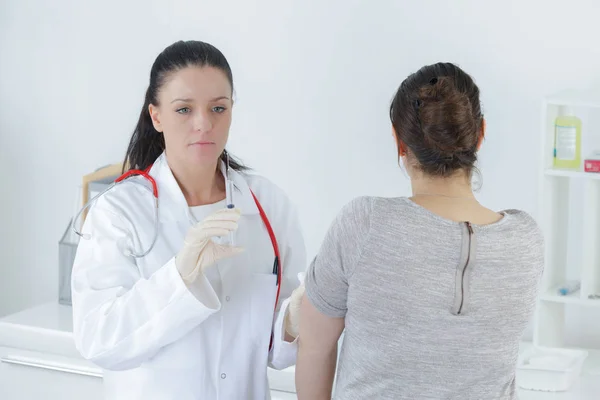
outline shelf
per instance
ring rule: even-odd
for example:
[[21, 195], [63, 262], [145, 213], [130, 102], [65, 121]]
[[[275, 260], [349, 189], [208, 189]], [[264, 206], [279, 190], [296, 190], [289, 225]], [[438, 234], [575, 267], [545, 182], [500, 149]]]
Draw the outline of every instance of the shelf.
[[547, 104], [558, 105], [567, 105], [577, 107], [585, 107], [600, 108], [600, 89], [595, 89], [597, 90], [581, 91], [569, 90], [549, 96], [546, 99]]
[[548, 176], [565, 177], [572, 178], [600, 180], [600, 173], [586, 172], [579, 170], [557, 169], [551, 168], [545, 169], [545, 175]]
[[[600, 147], [600, 136], [596, 135], [600, 127], [600, 86], [592, 89], [569, 90], [548, 96], [542, 100], [542, 112], [539, 148], [541, 153], [540, 162], [538, 196], [539, 203], [538, 220], [543, 230], [545, 242], [545, 265], [541, 292], [538, 298], [538, 308], [534, 322], [533, 337], [535, 342], [559, 348], [567, 344], [577, 346], [579, 340], [588, 340], [587, 336], [579, 333], [580, 326], [574, 326], [572, 321], [581, 319], [581, 313], [590, 313], [591, 322], [583, 319], [580, 323], [595, 322], [600, 314], [600, 299], [589, 299], [586, 295], [600, 290], [600, 197], [600, 173], [584, 172], [584, 161], [590, 152]], [[554, 166], [555, 118], [565, 112], [562, 106], [567, 106], [582, 120], [581, 161], [579, 168], [558, 168]], [[568, 277], [576, 277], [581, 283], [581, 289], [573, 294], [565, 296], [558, 295], [557, 286]], [[600, 374], [600, 349], [589, 360]], [[593, 340], [593, 345], [600, 348], [600, 342]]]
[[565, 296], [555, 294], [555, 291], [549, 291], [539, 297], [543, 301], [558, 303], [570, 304], [574, 304], [584, 306], [600, 307], [600, 299], [581, 299], [579, 291]]

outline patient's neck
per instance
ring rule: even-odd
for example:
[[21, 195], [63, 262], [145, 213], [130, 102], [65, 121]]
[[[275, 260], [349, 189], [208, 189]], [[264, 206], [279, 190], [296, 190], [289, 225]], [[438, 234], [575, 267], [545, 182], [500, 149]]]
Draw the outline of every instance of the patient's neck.
[[466, 174], [461, 172], [448, 177], [437, 177], [420, 173], [415, 174], [411, 179], [413, 197], [426, 196], [433, 196], [457, 198], [475, 198], [473, 192], [470, 178]]

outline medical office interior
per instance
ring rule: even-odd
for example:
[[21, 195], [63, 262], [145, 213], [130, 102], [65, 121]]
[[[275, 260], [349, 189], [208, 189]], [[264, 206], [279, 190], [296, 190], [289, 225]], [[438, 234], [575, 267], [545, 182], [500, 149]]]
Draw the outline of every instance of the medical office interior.
[[[481, 175], [477, 199], [496, 209], [519, 208], [531, 213], [542, 227], [546, 241], [546, 265], [537, 310], [525, 334], [517, 374], [521, 399], [600, 399], [600, 172], [600, 112], [600, 4], [593, 0], [483, 2], [479, 1], [229, 1], [79, 1], [3, 0], [0, 5], [0, 172], [3, 185], [0, 210], [0, 399], [101, 399], [102, 371], [79, 356], [72, 342], [71, 310], [64, 297], [64, 283], [75, 239], [68, 227], [88, 188], [90, 193], [105, 184], [94, 172], [101, 167], [121, 162], [139, 111], [153, 58], [167, 45], [179, 39], [199, 39], [213, 44], [223, 51], [233, 68], [235, 104], [228, 148], [253, 169], [265, 175], [284, 190], [298, 207], [309, 259], [314, 256], [332, 219], [344, 204], [358, 195], [410, 196], [409, 180], [399, 165], [388, 115], [390, 101], [402, 79], [422, 66], [440, 61], [454, 62], [474, 77], [480, 89], [487, 129], [478, 164]], [[556, 126], [564, 116], [575, 116], [581, 124], [576, 132], [582, 155], [575, 165], [565, 167], [554, 164]], [[272, 399], [295, 399], [294, 368], [269, 372]], [[527, 353], [538, 347], [557, 349], [528, 364]]]

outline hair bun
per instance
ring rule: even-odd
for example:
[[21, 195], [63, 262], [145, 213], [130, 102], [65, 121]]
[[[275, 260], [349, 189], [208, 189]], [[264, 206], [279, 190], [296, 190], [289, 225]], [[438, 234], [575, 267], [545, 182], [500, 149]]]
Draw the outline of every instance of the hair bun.
[[475, 152], [478, 140], [480, 120], [473, 113], [473, 108], [468, 96], [457, 89], [451, 80], [446, 77], [434, 77], [429, 81], [430, 85], [423, 86], [418, 92], [418, 100], [420, 104], [417, 110], [422, 132], [424, 136], [425, 143], [430, 149], [435, 150], [443, 157], [459, 156], [463, 153]]
[[434, 176], [448, 176], [459, 170], [471, 174], [477, 159], [477, 145], [479, 140], [482, 118], [479, 89], [471, 77], [453, 63], [438, 63], [425, 66], [407, 77], [399, 87], [390, 106], [390, 117], [397, 139], [399, 155], [406, 151], [410, 162], [425, 173]]

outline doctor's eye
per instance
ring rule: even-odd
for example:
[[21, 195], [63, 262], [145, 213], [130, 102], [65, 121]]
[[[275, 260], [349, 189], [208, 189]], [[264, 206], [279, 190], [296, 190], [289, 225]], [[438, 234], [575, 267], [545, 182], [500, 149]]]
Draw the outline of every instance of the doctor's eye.
[[183, 107], [176, 110], [176, 112], [180, 114], [186, 114], [190, 112], [190, 108], [188, 107]]
[[223, 113], [226, 109], [225, 107], [221, 106], [216, 106], [212, 108], [212, 111], [218, 113]]

